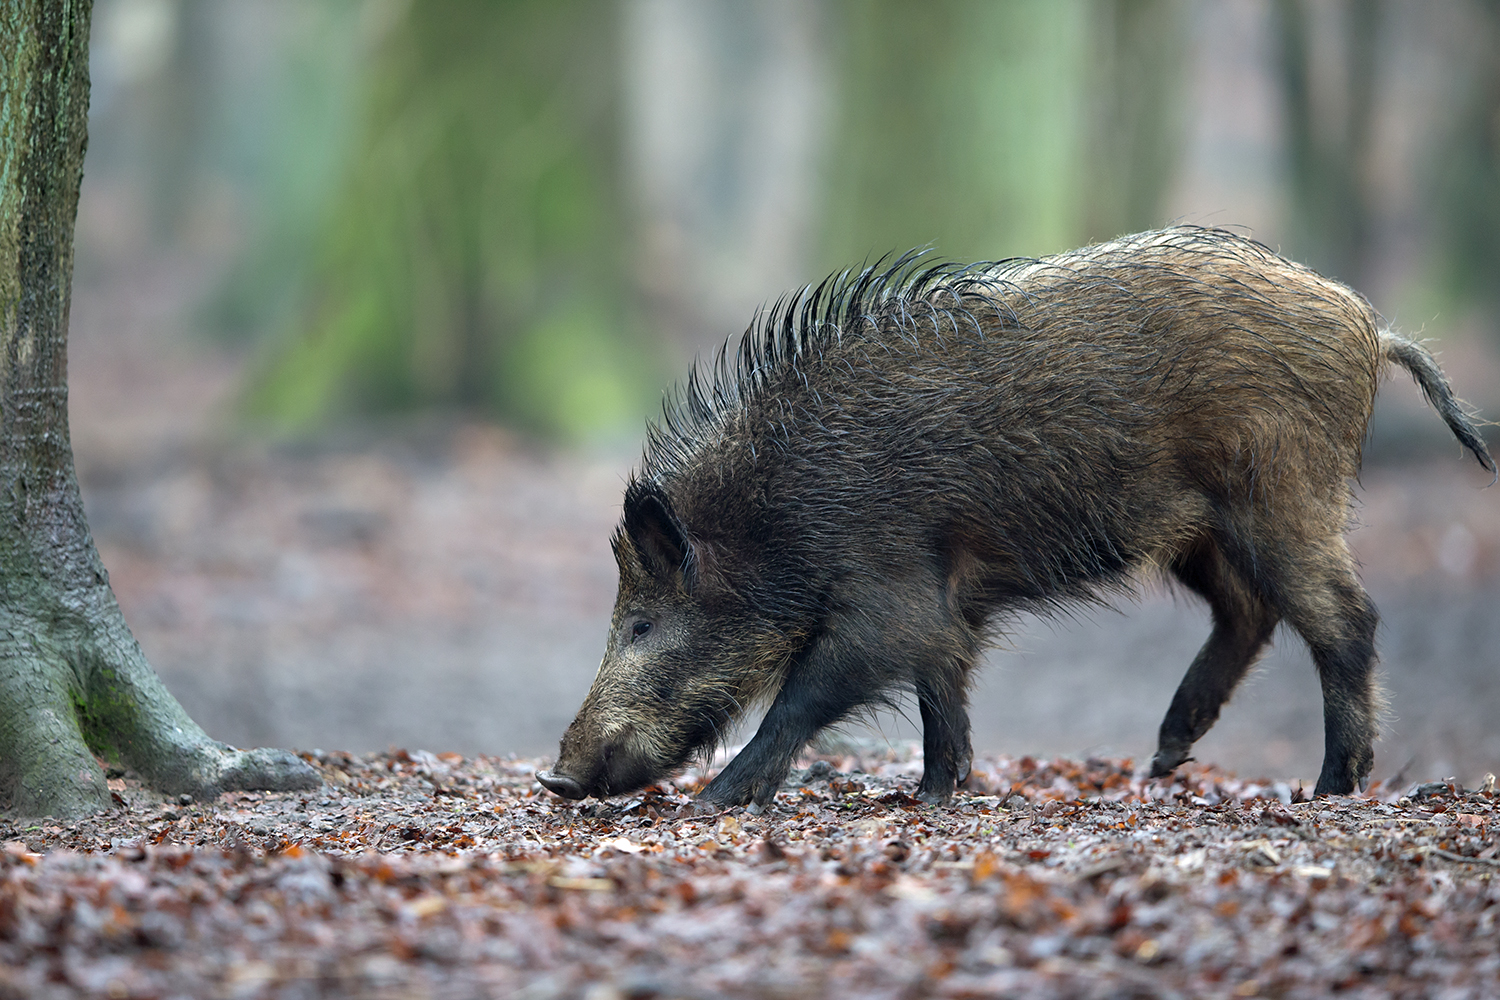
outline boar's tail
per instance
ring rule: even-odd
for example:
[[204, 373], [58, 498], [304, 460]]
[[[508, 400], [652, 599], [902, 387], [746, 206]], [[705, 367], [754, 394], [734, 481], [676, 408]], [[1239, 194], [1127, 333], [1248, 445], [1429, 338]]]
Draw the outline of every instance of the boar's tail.
[[1471, 417], [1461, 408], [1446, 378], [1432, 355], [1418, 343], [1389, 330], [1381, 330], [1381, 344], [1386, 358], [1409, 371], [1431, 405], [1436, 409], [1460, 443], [1471, 452], [1482, 465], [1500, 480], [1500, 474], [1484, 440]]

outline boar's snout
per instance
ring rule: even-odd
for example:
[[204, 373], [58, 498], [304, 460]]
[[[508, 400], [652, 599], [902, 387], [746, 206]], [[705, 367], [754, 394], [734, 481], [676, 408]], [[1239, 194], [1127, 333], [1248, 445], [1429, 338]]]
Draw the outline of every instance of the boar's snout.
[[589, 792], [579, 781], [568, 775], [554, 770], [550, 772], [541, 772], [536, 775], [539, 782], [550, 791], [566, 798], [575, 800], [585, 798]]
[[633, 791], [663, 777], [668, 768], [640, 750], [633, 726], [620, 729], [606, 737], [588, 725], [575, 722], [564, 736], [558, 757], [551, 771], [536, 774], [537, 780], [550, 791], [569, 799], [580, 799], [592, 796], [603, 798]]

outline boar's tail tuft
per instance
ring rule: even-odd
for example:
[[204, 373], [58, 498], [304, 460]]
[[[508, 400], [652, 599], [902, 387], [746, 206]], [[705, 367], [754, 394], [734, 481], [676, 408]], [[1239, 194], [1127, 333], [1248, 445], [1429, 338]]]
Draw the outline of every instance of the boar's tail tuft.
[[1482, 465], [1500, 480], [1500, 474], [1484, 440], [1477, 429], [1473, 419], [1461, 408], [1446, 378], [1432, 355], [1420, 344], [1387, 329], [1381, 331], [1381, 344], [1386, 358], [1406, 369], [1421, 388], [1430, 404], [1436, 409], [1460, 443], [1471, 452]]

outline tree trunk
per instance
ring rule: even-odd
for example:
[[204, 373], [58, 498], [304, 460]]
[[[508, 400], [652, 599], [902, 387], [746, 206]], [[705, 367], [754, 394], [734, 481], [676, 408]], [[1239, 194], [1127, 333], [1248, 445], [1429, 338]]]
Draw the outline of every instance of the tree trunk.
[[229, 789], [288, 789], [317, 787], [316, 773], [295, 755], [279, 750], [240, 751], [210, 740], [159, 681], [123, 620], [87, 526], [73, 464], [67, 420], [66, 347], [74, 227], [86, 140], [90, 0], [6, 0], [0, 7], [0, 339], [0, 672], [0, 792], [17, 815], [74, 816], [106, 808], [111, 799], [95, 754], [134, 769], [148, 785], [167, 793], [208, 797]]
[[[1327, 58], [1327, 39], [1317, 38], [1313, 5], [1304, 0], [1281, 0], [1272, 8], [1279, 39], [1280, 71], [1292, 200], [1292, 246], [1301, 260], [1356, 287], [1364, 287], [1375, 196], [1371, 189], [1369, 162], [1373, 153], [1374, 119], [1382, 9], [1380, 0], [1353, 0], [1332, 9], [1343, 37], [1334, 75], [1314, 74], [1315, 61]], [[1319, 84], [1340, 77], [1339, 85]]]

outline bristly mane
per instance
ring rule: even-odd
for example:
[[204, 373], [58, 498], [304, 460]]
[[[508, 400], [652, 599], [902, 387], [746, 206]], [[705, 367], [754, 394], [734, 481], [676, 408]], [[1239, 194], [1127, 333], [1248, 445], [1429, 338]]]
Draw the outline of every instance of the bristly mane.
[[[685, 383], [679, 383], [666, 395], [661, 420], [649, 422], [639, 478], [653, 482], [683, 466], [700, 443], [788, 370], [796, 371], [800, 358], [819, 355], [829, 346], [891, 326], [910, 339], [915, 321], [980, 331], [978, 323], [963, 303], [976, 288], [994, 286], [996, 267], [1034, 262], [1023, 258], [965, 264], [943, 261], [920, 267], [928, 249], [908, 251], [889, 263], [886, 256], [858, 271], [845, 270], [778, 299], [768, 310], [758, 312], [731, 356], [727, 339], [709, 365], [701, 358], [694, 361]], [[951, 307], [937, 304], [938, 292], [951, 293]]]

